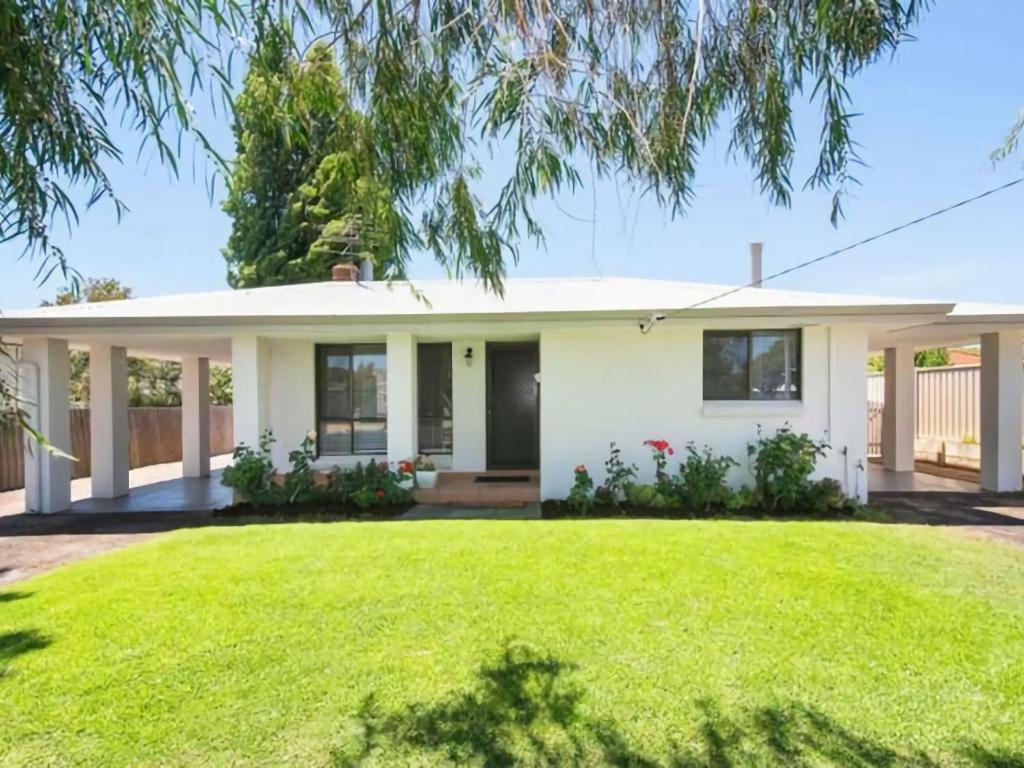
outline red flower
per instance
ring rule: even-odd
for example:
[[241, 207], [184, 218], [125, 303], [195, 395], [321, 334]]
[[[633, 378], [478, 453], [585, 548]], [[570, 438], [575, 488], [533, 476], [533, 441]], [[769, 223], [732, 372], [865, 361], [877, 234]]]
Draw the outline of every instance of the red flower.
[[575, 469], [575, 473], [579, 474], [584, 473], [587, 471], [585, 465], [581, 464], [582, 465], [578, 465]]
[[413, 463], [409, 461], [403, 461], [399, 463], [399, 471], [405, 474], [409, 474], [413, 473], [414, 469]]
[[376, 492], [376, 497], [379, 498], [384, 498], [386, 492], [382, 489], [378, 489]]
[[650, 439], [645, 441], [644, 440], [644, 445], [652, 447], [657, 453], [667, 453], [668, 456], [674, 455], [674, 451], [667, 440], [656, 440]]

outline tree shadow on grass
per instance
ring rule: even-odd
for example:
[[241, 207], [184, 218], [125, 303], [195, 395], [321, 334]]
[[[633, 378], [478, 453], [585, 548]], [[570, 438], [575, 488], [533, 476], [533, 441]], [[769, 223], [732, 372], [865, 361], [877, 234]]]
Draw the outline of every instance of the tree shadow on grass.
[[24, 630], [0, 634], [0, 679], [6, 676], [9, 663], [23, 654], [42, 649], [50, 645], [50, 639], [36, 630]]
[[497, 662], [480, 667], [473, 687], [429, 704], [412, 704], [395, 713], [382, 713], [374, 695], [365, 698], [355, 718], [359, 737], [354, 751], [337, 750], [333, 756], [333, 766], [359, 766], [371, 758], [379, 758], [385, 765], [393, 752], [408, 755], [430, 754], [455, 764], [469, 764], [500, 768], [519, 765], [561, 766], [588, 765], [594, 762], [588, 754], [588, 741], [600, 745], [610, 765], [655, 766], [630, 748], [623, 736], [611, 725], [592, 722], [579, 711], [584, 691], [569, 678], [576, 666], [517, 642], [507, 642]]
[[[19, 591], [12, 591], [10, 592], [0, 592], [0, 604], [12, 602], [27, 598], [34, 593]], [[4, 570], [5, 569], [0, 569], [0, 575]]]
[[338, 768], [365, 765], [444, 763], [502, 768], [510, 766], [591, 766], [691, 768], [737, 768], [749, 766], [851, 766], [855, 768], [938, 768], [951, 762], [982, 768], [1024, 768], [1024, 754], [996, 751], [974, 744], [966, 745], [956, 754], [937, 758], [920, 751], [894, 748], [844, 726], [815, 708], [797, 703], [739, 710], [727, 715], [712, 699], [697, 700], [695, 722], [682, 724], [684, 732], [693, 734], [683, 743], [671, 743], [664, 754], [654, 754], [648, 745], [635, 743], [616, 723], [591, 717], [582, 706], [586, 691], [572, 678], [577, 666], [517, 642], [507, 642], [495, 663], [481, 666], [472, 685], [433, 703], [411, 704], [386, 713], [372, 694], [366, 697], [350, 725], [355, 736], [350, 747], [334, 750], [331, 763]]

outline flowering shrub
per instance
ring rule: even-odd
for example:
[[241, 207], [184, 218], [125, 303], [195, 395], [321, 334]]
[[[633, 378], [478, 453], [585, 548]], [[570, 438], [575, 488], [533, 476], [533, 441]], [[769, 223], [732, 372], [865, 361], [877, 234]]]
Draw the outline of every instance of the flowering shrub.
[[566, 502], [575, 512], [585, 515], [593, 510], [595, 494], [593, 481], [584, 465], [578, 465], [574, 471], [574, 482]]
[[372, 460], [364, 466], [361, 462], [351, 469], [336, 469], [330, 474], [329, 491], [335, 498], [343, 503], [350, 503], [362, 509], [405, 505], [412, 501], [412, 493], [402, 486], [402, 481], [408, 478], [408, 474], [402, 471], [404, 462], [399, 463], [398, 471], [392, 471], [387, 461], [377, 462]]
[[288, 455], [291, 467], [279, 485], [275, 480], [273, 465], [269, 454], [274, 438], [268, 429], [261, 437], [258, 448], [254, 449], [243, 444], [234, 450], [234, 464], [225, 468], [222, 482], [235, 490], [248, 501], [258, 506], [296, 505], [322, 502], [345, 506], [351, 504], [363, 509], [402, 506], [412, 502], [412, 493], [401, 485], [411, 477], [413, 470], [412, 462], [400, 462], [396, 471], [392, 471], [388, 463], [371, 461], [366, 465], [358, 464], [352, 469], [337, 468], [330, 473], [327, 484], [317, 484], [315, 476], [314, 464], [316, 457], [316, 431], [308, 432], [300, 445]]
[[658, 485], [663, 485], [669, 481], [669, 476], [667, 470], [668, 457], [674, 456], [674, 450], [668, 441], [660, 439], [656, 440], [650, 439], [644, 441], [643, 445], [651, 447], [653, 453], [653, 457], [656, 467], [656, 481]]
[[236, 447], [233, 453], [233, 462], [222, 471], [222, 484], [233, 489], [241, 497], [255, 504], [280, 503], [281, 490], [274, 482], [274, 468], [269, 454], [274, 440], [271, 430], [266, 430], [259, 437], [258, 445], [255, 449], [243, 443]]

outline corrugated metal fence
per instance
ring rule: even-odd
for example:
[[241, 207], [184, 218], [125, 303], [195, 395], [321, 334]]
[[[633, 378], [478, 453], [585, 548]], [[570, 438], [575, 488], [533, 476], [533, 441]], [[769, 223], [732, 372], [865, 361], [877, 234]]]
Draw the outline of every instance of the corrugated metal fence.
[[[140, 407], [129, 409], [130, 464], [132, 468], [181, 460], [181, 409], [177, 407]], [[0, 427], [0, 492], [24, 487], [24, 470], [21, 428]], [[78, 459], [72, 464], [73, 478], [88, 477], [91, 473], [90, 452], [89, 409], [71, 409], [72, 454]], [[210, 448], [213, 455], [231, 452], [233, 447], [232, 405], [214, 406], [210, 407]]]
[[[916, 437], [964, 442], [975, 442], [980, 439], [980, 364], [937, 368], [925, 368], [916, 370]], [[882, 410], [884, 405], [884, 374], [878, 373], [868, 375], [869, 454], [880, 454]]]

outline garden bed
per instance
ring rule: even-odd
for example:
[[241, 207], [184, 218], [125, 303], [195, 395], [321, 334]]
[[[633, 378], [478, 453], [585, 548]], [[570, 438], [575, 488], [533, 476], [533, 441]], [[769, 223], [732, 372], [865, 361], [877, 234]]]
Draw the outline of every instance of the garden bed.
[[386, 506], [366, 509], [351, 505], [319, 501], [315, 501], [282, 505], [260, 505], [242, 501], [214, 511], [212, 516], [222, 518], [239, 518], [254, 517], [286, 521], [293, 520], [341, 521], [362, 520], [370, 521], [395, 519], [416, 505], [412, 502], [402, 505]]
[[769, 514], [758, 508], [741, 509], [732, 511], [712, 510], [707, 512], [678, 508], [661, 508], [623, 504], [622, 506], [596, 505], [586, 514], [582, 514], [567, 501], [559, 500], [549, 500], [541, 502], [542, 519], [607, 519], [611, 518], [640, 519], [690, 519], [699, 520], [718, 519], [741, 520], [797, 520], [812, 521], [857, 520], [884, 522], [889, 518], [882, 510], [851, 505], [847, 508], [820, 514], [806, 513]]

